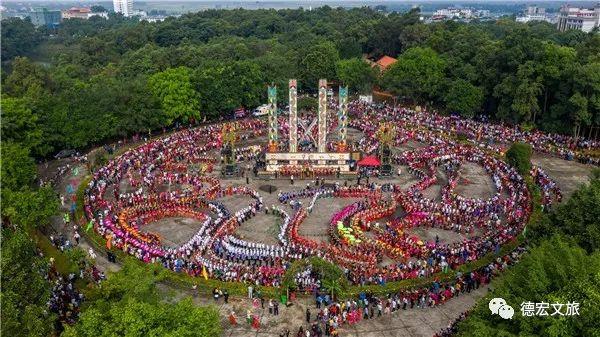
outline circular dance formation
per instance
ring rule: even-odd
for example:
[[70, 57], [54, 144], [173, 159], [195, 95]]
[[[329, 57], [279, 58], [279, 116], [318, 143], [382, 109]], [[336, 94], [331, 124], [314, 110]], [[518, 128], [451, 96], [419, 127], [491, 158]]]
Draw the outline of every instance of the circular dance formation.
[[[86, 216], [94, 222], [94, 229], [106, 239], [110, 245], [146, 262], [159, 262], [169, 269], [226, 281], [240, 281], [269, 286], [278, 286], [292, 261], [312, 256], [319, 256], [343, 268], [349, 280], [355, 284], [381, 284], [388, 281], [424, 277], [476, 260], [516, 238], [524, 229], [532, 210], [532, 198], [523, 177], [500, 158], [507, 140], [529, 141], [536, 150], [565, 155], [590, 144], [569, 142], [568, 138], [542, 134], [519, 134], [513, 129], [404, 109], [392, 109], [388, 106], [352, 102], [350, 106], [351, 126], [365, 135], [353, 145], [367, 155], [374, 153], [378, 146], [375, 134], [381, 122], [392, 123], [396, 126], [395, 146], [414, 140], [428, 145], [415, 149], [396, 153], [392, 158], [396, 164], [406, 166], [416, 182], [407, 188], [394, 183], [349, 184], [345, 183], [321, 184], [278, 193], [279, 205], [264, 205], [261, 193], [245, 185], [237, 186], [221, 181], [212, 173], [221, 145], [221, 125], [209, 125], [183, 131], [149, 142], [123, 153], [95, 172], [85, 192], [84, 203]], [[317, 203], [328, 203], [329, 198], [349, 198], [348, 204], [335, 212], [327, 224], [328, 241], [318, 241], [300, 234], [300, 229]], [[461, 168], [466, 162], [482, 166], [495, 184], [495, 193], [487, 199], [471, 198], [455, 192], [461, 178]], [[176, 246], [168, 245], [160, 236], [145, 229], [148, 224], [173, 216], [193, 219], [199, 223], [199, 229], [188, 241]], [[244, 240], [236, 234], [237, 227], [253, 217], [266, 212], [278, 222], [277, 245]], [[543, 203], [547, 205], [560, 198], [560, 189], [539, 167], [533, 167], [532, 176], [543, 192]], [[450, 243], [439, 239], [427, 240], [414, 234], [414, 228], [436, 228], [461, 233], [464, 239]], [[256, 118], [236, 122], [235, 129], [245, 131], [238, 136], [248, 141], [265, 135], [266, 124]], [[237, 160], [255, 160], [260, 148], [256, 145], [234, 149]], [[249, 201], [246, 206], [234, 212], [220, 201], [227, 196], [243, 196]], [[435, 184], [442, 185], [439, 199], [426, 198], [424, 191]], [[465, 134], [467, 141], [461, 141], [449, 136], [449, 132]], [[286, 122], [282, 116], [280, 124], [285, 129]], [[595, 160], [578, 156], [579, 160]], [[441, 172], [446, 178], [440, 183]]]

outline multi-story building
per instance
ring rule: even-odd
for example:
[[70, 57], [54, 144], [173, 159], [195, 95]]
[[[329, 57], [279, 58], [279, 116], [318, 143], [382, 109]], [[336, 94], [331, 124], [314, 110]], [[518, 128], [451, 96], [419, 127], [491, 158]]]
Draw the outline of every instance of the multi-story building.
[[36, 26], [45, 26], [53, 28], [59, 25], [61, 20], [61, 10], [49, 10], [45, 8], [34, 8], [29, 14], [32, 23]]
[[534, 16], [535, 15], [545, 15], [545, 8], [535, 6], [527, 6], [527, 7], [524, 13], [526, 15]]
[[590, 32], [595, 28], [600, 26], [600, 2], [593, 8], [587, 8], [571, 7], [567, 5], [562, 6], [559, 14], [557, 28], [561, 31], [572, 29], [577, 29], [586, 32]]
[[121, 13], [122, 14], [126, 17], [132, 16], [134, 14], [133, 11], [133, 0], [113, 0], [114, 11], [117, 13]]
[[88, 19], [89, 15], [91, 12], [90, 8], [84, 7], [72, 7], [72, 8], [65, 10], [62, 11], [62, 18], [65, 19]]
[[527, 6], [522, 15], [523, 16], [519, 16], [514, 19], [518, 22], [525, 23], [532, 21], [544, 21], [552, 23], [557, 23], [554, 21], [555, 17], [546, 15], [545, 8], [534, 6]]
[[108, 18], [108, 12], [92, 12], [90, 8], [86, 7], [73, 7], [62, 11], [62, 19], [74, 19], [72, 18], [80, 19], [88, 19], [94, 16], [99, 16], [104, 18]]
[[433, 13], [433, 17], [437, 17], [449, 19], [454, 18], [469, 18], [473, 17], [473, 12], [471, 9], [467, 8], [446, 8], [437, 10]]

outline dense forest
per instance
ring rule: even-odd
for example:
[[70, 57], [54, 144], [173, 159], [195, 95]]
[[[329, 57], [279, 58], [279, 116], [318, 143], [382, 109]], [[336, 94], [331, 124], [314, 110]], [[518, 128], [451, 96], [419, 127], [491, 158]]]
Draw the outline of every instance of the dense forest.
[[[265, 101], [266, 84], [273, 82], [285, 89], [288, 78], [298, 78], [302, 91], [314, 91], [318, 77], [350, 85], [351, 92], [368, 92], [374, 85], [392, 93], [402, 102], [426, 104], [444, 113], [457, 113], [467, 117], [486, 115], [496, 120], [554, 132], [594, 136], [600, 124], [600, 34], [571, 31], [561, 33], [548, 23], [519, 24], [508, 20], [468, 24], [448, 22], [425, 25], [420, 23], [418, 11], [385, 15], [366, 8], [346, 10], [323, 7], [315, 10], [210, 10], [169, 19], [160, 23], [139, 22], [118, 16], [109, 19], [65, 20], [57, 30], [36, 29], [27, 21], [13, 18], [3, 21], [2, 41], [4, 121], [21, 120], [18, 124], [4, 122], [4, 140], [26, 141], [34, 156], [43, 157], [65, 148], [81, 148], [107, 140], [163, 127], [178, 121], [184, 122], [228, 114], [240, 106], [252, 108]], [[382, 54], [396, 57], [400, 60], [381, 77], [360, 58], [379, 58]], [[285, 98], [285, 90], [280, 90], [281, 100]]]
[[[268, 82], [286, 88], [288, 78], [298, 78], [302, 92], [314, 92], [318, 77], [349, 85], [352, 93], [365, 93], [378, 86], [406, 104], [424, 104], [443, 113], [470, 117], [483, 116], [498, 121], [554, 132], [594, 137], [600, 125], [600, 34], [576, 31], [560, 32], [547, 23], [520, 24], [513, 21], [421, 24], [418, 11], [386, 15], [367, 8], [346, 10], [324, 7], [313, 10], [211, 10], [168, 19], [160, 23], [148, 23], [113, 15], [108, 19], [66, 20], [55, 30], [34, 27], [30, 21], [13, 18], [2, 21], [2, 192], [2, 334], [14, 336], [38, 336], [59, 335], [55, 315], [46, 311], [50, 288], [47, 259], [39, 257], [39, 240], [32, 239], [58, 210], [59, 200], [52, 188], [38, 184], [36, 161], [47, 159], [62, 149], [81, 149], [182, 123], [226, 116], [239, 106], [252, 108], [264, 102]], [[555, 211], [529, 231], [534, 248], [514, 270], [497, 281], [497, 291], [512, 300], [546, 300], [546, 293], [556, 299], [598, 301], [597, 283], [598, 249], [599, 226], [597, 210], [600, 186], [597, 179], [577, 193], [573, 200]], [[116, 334], [126, 324], [150, 328], [137, 333], [148, 334], [175, 331], [182, 336], [203, 328], [208, 336], [220, 333], [215, 311], [192, 307], [191, 303], [170, 304], [159, 301], [155, 285], [160, 273], [125, 262], [125, 269], [88, 298], [89, 307], [80, 318], [82, 323], [66, 329], [66, 336]], [[599, 318], [597, 308], [586, 314], [584, 320], [562, 320], [545, 327], [541, 321], [499, 321], [486, 316], [486, 305], [481, 303], [461, 326], [462, 333], [481, 337], [505, 331], [505, 335], [543, 331], [547, 335], [578, 335]], [[400, 60], [381, 76], [363, 58], [376, 59], [385, 54]], [[280, 89], [280, 100], [285, 102], [287, 93]], [[566, 267], [554, 269], [558, 260]]]

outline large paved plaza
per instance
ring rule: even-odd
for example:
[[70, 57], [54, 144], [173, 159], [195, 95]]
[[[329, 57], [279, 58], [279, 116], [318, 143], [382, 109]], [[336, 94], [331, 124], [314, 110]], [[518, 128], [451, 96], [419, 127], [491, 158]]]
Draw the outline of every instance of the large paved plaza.
[[[467, 310], [488, 291], [486, 286], [477, 290], [452, 299], [440, 306], [415, 310], [403, 310], [378, 318], [363, 320], [356, 324], [341, 326], [340, 333], [345, 336], [430, 336], [454, 320], [458, 314]], [[225, 336], [277, 336], [287, 327], [294, 335], [300, 325], [310, 326], [304, 322], [306, 307], [316, 313], [312, 296], [302, 296], [289, 307], [282, 306], [278, 316], [271, 315], [266, 308], [253, 308], [251, 300], [241, 297], [231, 297], [227, 305], [222, 299], [215, 303], [210, 297], [195, 296], [194, 303], [214, 305], [221, 315]], [[293, 186], [289, 178], [275, 179], [259, 179], [248, 172], [249, 180], [243, 176], [221, 180], [221, 184], [227, 186], [245, 186], [258, 191], [267, 207], [279, 204], [278, 196], [280, 192], [284, 193], [316, 185], [313, 180], [295, 180]], [[299, 229], [299, 234], [325, 244], [329, 239], [326, 225], [336, 211], [361, 199], [359, 198], [328, 198], [319, 200]], [[536, 154], [532, 161], [548, 172], [567, 196], [581, 183], [585, 182], [591, 170], [588, 166]], [[165, 245], [176, 246], [185, 242], [198, 231], [201, 221], [183, 217], [168, 217], [148, 224], [142, 230], [159, 234]], [[473, 163], [465, 163], [462, 168], [455, 193], [470, 198], [490, 198], [496, 191], [492, 179], [481, 166]], [[239, 226], [234, 235], [243, 240], [276, 246], [281, 219], [261, 212]], [[437, 239], [452, 244], [480, 234], [479, 228], [470, 234], [436, 228], [417, 227], [407, 231], [428, 241]], [[398, 165], [393, 167], [395, 174], [391, 177], [381, 178], [371, 177], [369, 181], [380, 185], [391, 184], [407, 188], [418, 181], [414, 174], [409, 173], [407, 165]], [[422, 194], [433, 200], [440, 200], [442, 186], [448, 182], [445, 172], [438, 169], [436, 183], [424, 190]], [[219, 199], [233, 214], [247, 206], [251, 198], [247, 196], [232, 195]], [[190, 289], [175, 288], [165, 284], [159, 287], [173, 301], [193, 294]], [[244, 322], [245, 312], [249, 309], [260, 318], [260, 327], [257, 331]], [[409, 151], [427, 146], [417, 141], [409, 141], [394, 149], [395, 152]], [[103, 255], [96, 260], [101, 270], [118, 270], [120, 266], [108, 262]], [[343, 179], [325, 178], [324, 184], [355, 185], [357, 179]], [[233, 310], [237, 314], [239, 326], [231, 326], [227, 318]], [[79, 183], [78, 177], [68, 177], [60, 185], [62, 189], [69, 183]], [[393, 216], [404, 216], [404, 210], [399, 206]], [[133, 191], [126, 182], [122, 182], [123, 191]], [[211, 175], [218, 177], [220, 168], [218, 164]], [[393, 263], [388, 257], [381, 261], [381, 265]], [[52, 174], [53, 163], [45, 173]], [[360, 136], [360, 132], [352, 131], [354, 137]], [[252, 163], [241, 162], [242, 168]], [[181, 187], [174, 185], [162, 190]], [[84, 239], [82, 247], [88, 247]], [[401, 171], [398, 176], [397, 169]]]

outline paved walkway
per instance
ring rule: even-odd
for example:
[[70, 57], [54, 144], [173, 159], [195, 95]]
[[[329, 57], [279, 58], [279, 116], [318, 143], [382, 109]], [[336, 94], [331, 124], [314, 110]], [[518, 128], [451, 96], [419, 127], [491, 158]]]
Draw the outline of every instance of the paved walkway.
[[[488, 287], [482, 287], [477, 290], [452, 299], [442, 305], [433, 308], [400, 310], [381, 317], [361, 321], [353, 326], [343, 325], [340, 331], [340, 336], [366, 336], [370, 337], [413, 336], [425, 336], [430, 337], [453, 321], [459, 314], [470, 309], [478, 300], [486, 295], [488, 291]], [[304, 321], [306, 308], [310, 308], [313, 321], [318, 311], [310, 298], [300, 298], [290, 307], [280, 306], [280, 316], [275, 316], [268, 313], [268, 299], [265, 303], [265, 309], [260, 308], [254, 309], [250, 300], [245, 298], [229, 298], [229, 303], [225, 304], [222, 298], [216, 303], [212, 298], [198, 297], [193, 300], [197, 305], [208, 305], [213, 306], [218, 310], [221, 317], [224, 337], [277, 336], [286, 328], [291, 331], [291, 337], [295, 335], [301, 325], [306, 329], [309, 325]], [[171, 288], [165, 285], [160, 285], [159, 289], [174, 302], [188, 296], [192, 296], [192, 292]], [[260, 328], [258, 332], [245, 322], [246, 313], [249, 309], [260, 316]], [[238, 325], [233, 327], [227, 319], [232, 310], [236, 313]]]

